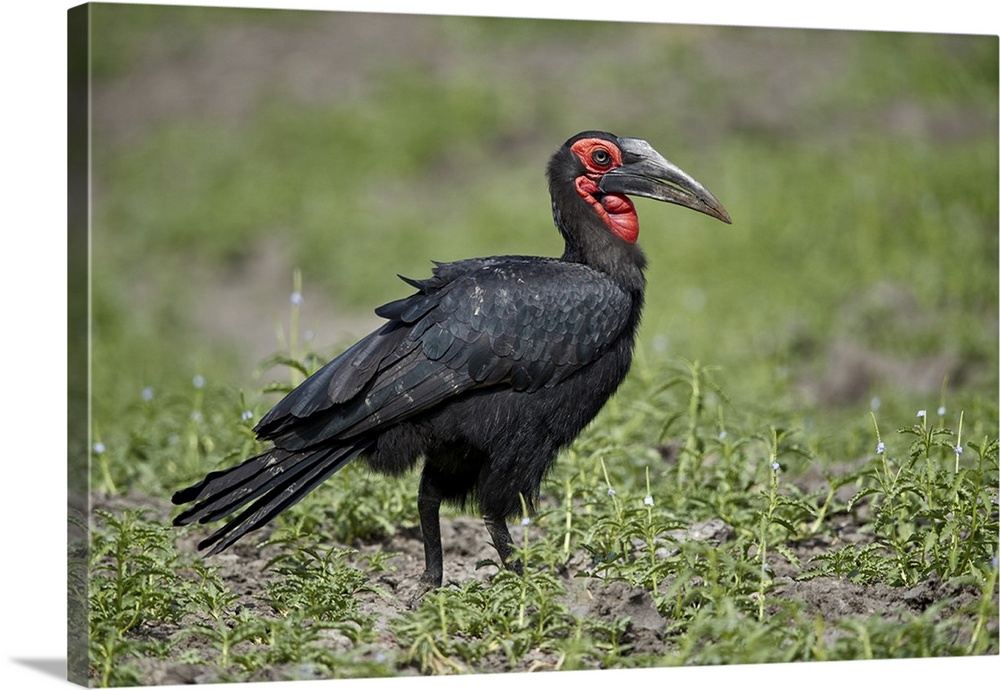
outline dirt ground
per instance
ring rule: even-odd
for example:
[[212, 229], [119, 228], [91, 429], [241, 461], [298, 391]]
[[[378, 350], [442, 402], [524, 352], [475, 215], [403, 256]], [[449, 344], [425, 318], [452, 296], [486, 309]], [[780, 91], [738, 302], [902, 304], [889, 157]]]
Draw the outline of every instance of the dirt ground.
[[[768, 594], [770, 601], [799, 600], [807, 612], [824, 620], [824, 641], [831, 646], [845, 631], [835, 628], [835, 622], [846, 617], [880, 616], [891, 622], [922, 614], [938, 601], [949, 600], [949, 604], [937, 612], [938, 619], [950, 618], [958, 609], [978, 599], [976, 588], [930, 580], [911, 587], [862, 586], [843, 579], [822, 577], [801, 581], [794, 579], [796, 572], [782, 556], [769, 560], [775, 572], [776, 587]], [[623, 617], [630, 619], [624, 641], [634, 653], [662, 654], [669, 651], [670, 641], [663, 636], [667, 621], [659, 614], [648, 591], [623, 583], [576, 577], [585, 564], [572, 558], [561, 574], [567, 593], [564, 602], [575, 615], [610, 624]], [[418, 530], [408, 530], [381, 542], [351, 544], [358, 552], [354, 559], [363, 562], [365, 555], [377, 551], [394, 553], [386, 570], [373, 576], [372, 585], [383, 592], [364, 591], [357, 596], [360, 612], [375, 618], [380, 642], [368, 653], [373, 656], [398, 650], [398, 643], [388, 628], [388, 622], [418, 605], [418, 579], [423, 567], [423, 549]], [[235, 610], [245, 609], [265, 617], [275, 617], [275, 612], [260, 597], [271, 581], [280, 576], [264, 567], [278, 548], [254, 546], [266, 538], [271, 526], [262, 529], [260, 538], [239, 542], [226, 552], [210, 558], [228, 588], [239, 595]], [[443, 517], [442, 524], [446, 586], [450, 581], [459, 584], [475, 579], [488, 582], [492, 569], [477, 569], [478, 562], [496, 557], [480, 520], [470, 517]], [[144, 685], [198, 684], [223, 681], [216, 666], [178, 662], [179, 652], [203, 652], [203, 658], [214, 658], [219, 653], [210, 640], [192, 637], [169, 659], [143, 658], [139, 660]], [[168, 525], [172, 507], [167, 501], [135, 494], [115, 497], [92, 496], [93, 508], [115, 512], [139, 507], [150, 511], [150, 516]], [[695, 524], [683, 537], [720, 543], [732, 538], [732, 530], [719, 519]], [[247, 680], [262, 681], [312, 677], [310, 669], [279, 666], [272, 666]], [[555, 654], [530, 653], [515, 671], [555, 670], [559, 667]], [[802, 563], [832, 546], [825, 537], [798, 543], [791, 550]], [[506, 656], [499, 652], [468, 671], [482, 673], [510, 671]], [[864, 544], [857, 521], [844, 521], [839, 538]], [[144, 630], [139, 633], [169, 639], [180, 627], [167, 624], [155, 630]], [[198, 535], [192, 532], [177, 542], [178, 551], [195, 552]], [[339, 651], [349, 651], [354, 644], [343, 636], [331, 636], [327, 644]], [[398, 675], [416, 675], [419, 669], [412, 667], [398, 671]], [[510, 526], [516, 542], [521, 538], [519, 525]], [[991, 623], [995, 634], [996, 618]]]

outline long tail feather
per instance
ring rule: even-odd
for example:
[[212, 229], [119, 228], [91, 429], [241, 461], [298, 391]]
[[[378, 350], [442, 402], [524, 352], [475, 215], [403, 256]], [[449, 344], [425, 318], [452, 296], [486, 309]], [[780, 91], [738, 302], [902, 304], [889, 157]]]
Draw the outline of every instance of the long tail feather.
[[173, 519], [175, 525], [185, 525], [197, 520], [202, 523], [214, 521], [234, 512], [253, 500], [257, 501], [199, 544], [199, 550], [215, 544], [209, 555], [222, 551], [247, 533], [261, 527], [281, 512], [295, 503], [357, 455], [365, 450], [365, 445], [359, 444], [330, 449], [292, 452], [274, 448], [231, 469], [210, 474], [202, 482], [176, 493], [172, 499], [175, 504], [193, 501], [201, 501]]
[[358, 448], [350, 448], [345, 450], [329, 451], [312, 464], [307, 471], [271, 489], [262, 497], [210, 536], [199, 543], [199, 550], [212, 546], [208, 554], [210, 556], [223, 551], [248, 533], [262, 527], [279, 514], [299, 501], [330, 476], [341, 468], [362, 450]]
[[203, 523], [215, 521], [229, 514], [264, 493], [278, 483], [297, 476], [319, 458], [330, 454], [330, 450], [307, 452], [292, 452], [276, 448], [272, 448], [264, 453], [249, 459], [240, 465], [227, 470], [210, 474], [201, 483], [179, 492], [172, 499], [175, 504], [198, 501], [198, 503], [177, 516], [174, 521], [174, 525], [184, 525], [196, 521]]
[[[176, 492], [171, 499], [174, 504], [178, 505], [204, 499], [230, 490], [251, 479], [267, 468], [269, 464], [280, 460], [274, 453], [274, 448], [259, 455], [249, 458], [237, 466], [209, 473], [199, 482], [191, 486]], [[187, 524], [188, 521], [179, 522], [181, 515], [175, 520], [175, 524]]]

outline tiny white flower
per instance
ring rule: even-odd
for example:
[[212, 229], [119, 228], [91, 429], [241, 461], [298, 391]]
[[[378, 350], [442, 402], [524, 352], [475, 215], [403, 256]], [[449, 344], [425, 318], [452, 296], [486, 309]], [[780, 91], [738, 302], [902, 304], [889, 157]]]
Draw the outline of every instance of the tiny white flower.
[[654, 501], [652, 496], [651, 495], [647, 495], [644, 499], [644, 503], [646, 506], [653, 507], [654, 505]]
[[301, 305], [303, 301], [303, 297], [301, 293], [296, 291], [291, 294], [290, 298], [290, 302], [294, 305]]
[[718, 435], [719, 440], [724, 440], [727, 438], [728, 434], [726, 430], [721, 430]]
[[780, 464], [777, 462], [772, 462], [771, 465], [772, 470], [776, 472], [780, 471]]
[[925, 418], [926, 416], [926, 410], [922, 409], [917, 412], [917, 418]]
[[885, 450], [885, 445], [883, 442], [879, 441], [876, 448], [876, 453], [879, 454], [883, 454]]
[[960, 456], [963, 454], [964, 450], [962, 446], [958, 445], [957, 445], [955, 446], [954, 447], [954, 451], [956, 456]]
[[874, 396], [870, 402], [870, 406], [873, 411], [877, 411], [880, 407], [881, 402], [879, 396]]
[[946, 406], [942, 405], [938, 407], [937, 412], [938, 416], [944, 416], [946, 413]]
[[146, 387], [142, 389], [141, 396], [142, 400], [147, 402], [151, 401], [154, 397], [154, 391], [152, 387]]
[[245, 421], [249, 421], [254, 417], [253, 412], [249, 410], [246, 410], [241, 413], [241, 420]]
[[192, 383], [195, 388], [199, 389], [203, 388], [205, 384], [205, 380], [203, 376], [197, 373], [192, 379]]
[[100, 454], [104, 453], [106, 449], [104, 444], [98, 441], [93, 444], [93, 450], [95, 454]]
[[613, 488], [609, 487], [607, 491], [607, 495], [610, 497], [614, 497], [616, 495], [616, 491]]
[[521, 521], [521, 525], [523, 526], [527, 526], [531, 524], [531, 519], [528, 517], [523, 517]]

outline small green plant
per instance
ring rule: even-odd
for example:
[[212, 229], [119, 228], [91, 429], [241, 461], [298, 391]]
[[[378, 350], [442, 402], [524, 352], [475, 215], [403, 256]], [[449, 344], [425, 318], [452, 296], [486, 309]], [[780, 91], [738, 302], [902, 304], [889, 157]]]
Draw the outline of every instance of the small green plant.
[[[705, 451], [705, 446], [702, 429], [709, 394], [726, 399], [721, 390], [710, 375], [719, 367], [706, 366], [697, 361], [693, 362], [683, 361], [683, 368], [676, 368], [674, 375], [663, 384], [660, 392], [665, 392], [674, 386], [685, 386], [688, 390], [686, 412], [686, 424], [678, 454], [677, 482], [682, 487], [698, 481]], [[662, 427], [661, 440], [669, 432], [674, 422], [681, 419], [683, 412], [678, 412], [666, 420]]]
[[207, 616], [207, 620], [196, 622], [186, 630], [187, 634], [200, 636], [214, 645], [218, 653], [214, 663], [221, 669], [227, 669], [233, 661], [235, 646], [250, 640], [259, 641], [265, 636], [265, 627], [262, 621], [249, 616], [245, 609], [234, 615], [235, 605], [239, 596], [215, 581], [208, 583], [195, 594], [194, 603], [199, 611]]
[[347, 562], [347, 557], [358, 553], [352, 549], [322, 548], [315, 543], [315, 539], [302, 542], [289, 541], [287, 537], [278, 537], [271, 544], [282, 544], [287, 547], [268, 561], [266, 568], [273, 571], [279, 576], [268, 585], [266, 596], [268, 602], [282, 617], [294, 613], [300, 617], [311, 618], [324, 627], [337, 630], [353, 641], [358, 642], [370, 634], [372, 627], [371, 617], [359, 613], [355, 596], [360, 592], [370, 590], [369, 577], [383, 568], [387, 554], [379, 553], [368, 558], [368, 567], [365, 571]]
[[[778, 459], [785, 453], [802, 452], [796, 445], [782, 444], [791, 433], [787, 430], [780, 430], [772, 426], [762, 438], [768, 448], [767, 467], [769, 479], [765, 488], [761, 490], [762, 507], [754, 512], [757, 523], [753, 536], [760, 570], [756, 595], [758, 620], [764, 620], [766, 593], [773, 582], [773, 570], [768, 560], [769, 547], [787, 559], [796, 569], [800, 568], [799, 560], [785, 542], [800, 533], [800, 525], [816, 516], [809, 505], [796, 497], [779, 491], [779, 475], [783, 469]], [[772, 532], [776, 528], [782, 533], [772, 537]]]
[[[997, 441], [984, 437], [981, 442], [966, 444], [976, 455], [976, 463], [959, 463], [965, 451], [961, 441], [961, 430], [957, 435], [947, 428], [928, 424], [925, 411], [921, 410], [916, 424], [900, 428], [897, 433], [902, 437], [915, 437], [902, 460], [883, 440], [876, 424], [876, 454], [869, 467], [861, 476], [865, 484], [852, 501], [852, 508], [867, 499], [873, 514], [872, 527], [880, 548], [871, 546], [845, 554], [831, 554], [823, 557], [835, 570], [843, 572], [845, 563], [854, 560], [857, 565], [848, 571], [855, 576], [868, 572], [865, 582], [885, 575], [892, 586], [910, 585], [933, 576], [946, 580], [988, 562], [997, 549], [997, 519], [995, 509], [986, 502], [998, 472]], [[881, 552], [891, 555], [891, 563], [878, 565], [873, 562]]]
[[[445, 587], [426, 594], [417, 609], [392, 621], [393, 631], [405, 651], [401, 662], [414, 665], [423, 673], [448, 673], [473, 671], [476, 664], [487, 657], [501, 655], [508, 669], [517, 670], [523, 659], [530, 654], [563, 654], [562, 643], [568, 639], [575, 639], [573, 653], [578, 656], [595, 652], [595, 637], [605, 637], [607, 632], [573, 615], [564, 601], [567, 592], [556, 574], [546, 570], [529, 571], [522, 577], [505, 569], [494, 574], [488, 586], [479, 581], [470, 581], [457, 588]], [[526, 553], [518, 548], [523, 559]]]
[[[174, 551], [172, 537], [166, 528], [148, 520], [144, 511], [130, 510], [117, 515], [106, 511], [97, 511], [91, 534], [89, 596], [90, 618], [90, 665], [98, 683], [103, 686], [134, 683], [134, 669], [124, 661], [130, 658], [145, 656], [163, 656], [169, 651], [170, 643], [136, 634], [145, 625], [177, 624], [196, 602], [200, 585], [184, 576], [181, 559]], [[202, 583], [215, 580], [209, 571], [195, 564], [194, 568]]]

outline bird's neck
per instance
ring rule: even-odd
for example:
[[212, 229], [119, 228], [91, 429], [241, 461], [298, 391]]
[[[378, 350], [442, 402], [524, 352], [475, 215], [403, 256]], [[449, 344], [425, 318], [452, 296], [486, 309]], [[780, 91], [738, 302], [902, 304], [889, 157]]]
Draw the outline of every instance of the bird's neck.
[[[565, 249], [561, 258], [565, 261], [584, 264], [604, 273], [635, 297], [634, 304], [641, 305], [645, 286], [644, 270], [647, 264], [645, 255], [632, 236], [627, 238], [615, 233], [582, 195], [577, 192], [573, 181], [550, 171], [550, 186], [553, 219], [565, 242]], [[635, 229], [638, 235], [638, 222]]]
[[625, 241], [612, 234], [602, 227], [586, 228], [577, 228], [572, 232], [560, 227], [565, 240], [565, 248], [561, 258], [564, 261], [584, 264], [605, 273], [623, 288], [640, 299], [635, 303], [639, 305], [646, 286], [644, 272], [647, 262], [644, 252], [636, 243]]
[[630, 312], [621, 336], [621, 344], [629, 362], [631, 361], [632, 352], [644, 305], [646, 282], [644, 272], [647, 263], [645, 255], [637, 244], [624, 241], [606, 232], [591, 236], [591, 241], [580, 242], [576, 240], [580, 235], [564, 232], [566, 243], [562, 261], [584, 264], [607, 275], [630, 294], [631, 298]]

